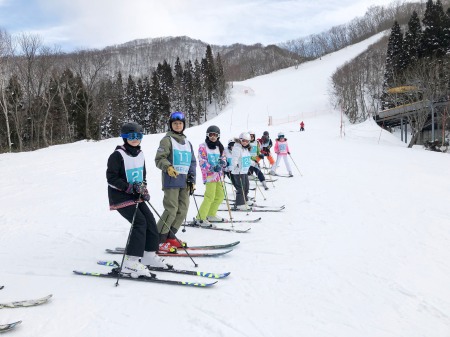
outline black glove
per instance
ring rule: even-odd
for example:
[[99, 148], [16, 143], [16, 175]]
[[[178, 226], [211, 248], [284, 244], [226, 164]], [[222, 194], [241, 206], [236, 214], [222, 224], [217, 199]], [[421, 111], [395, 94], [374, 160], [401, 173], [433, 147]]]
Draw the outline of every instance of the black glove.
[[264, 154], [261, 153], [257, 156], [261, 159], [264, 159]]
[[193, 174], [191, 173], [192, 174], [188, 174], [187, 177], [187, 183], [191, 183], [195, 184], [195, 178]]
[[286, 152], [288, 153], [289, 156], [290, 154], [290, 152]]
[[227, 165], [227, 162], [221, 159], [220, 159], [218, 163], [221, 167], [227, 167], [228, 163]]
[[212, 168], [214, 172], [220, 172], [222, 170], [222, 166], [218, 164], [219, 165], [217, 165]]
[[189, 195], [191, 196], [193, 195], [196, 188], [195, 184], [190, 182], [187, 183], [189, 190]]

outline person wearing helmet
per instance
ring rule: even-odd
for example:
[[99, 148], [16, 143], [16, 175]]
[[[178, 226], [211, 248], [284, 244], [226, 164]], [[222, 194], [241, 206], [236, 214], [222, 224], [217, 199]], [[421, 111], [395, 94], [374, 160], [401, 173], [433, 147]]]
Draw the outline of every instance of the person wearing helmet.
[[252, 208], [249, 207], [251, 203], [248, 198], [249, 186], [248, 171], [251, 164], [251, 159], [250, 152], [251, 148], [250, 143], [251, 138], [249, 132], [242, 132], [239, 136], [239, 138], [235, 138], [235, 144], [232, 153], [232, 167], [231, 172], [233, 176], [234, 184], [236, 191], [236, 199], [235, 208], [241, 210], [249, 210]]
[[259, 140], [258, 138], [258, 142], [260, 145], [260, 155], [256, 158], [257, 164], [262, 159], [264, 164], [264, 158], [267, 157], [271, 166], [275, 163], [275, 161], [270, 152], [271, 149], [273, 145], [272, 141], [270, 138], [269, 133], [268, 131], [264, 131], [263, 135]]
[[247, 132], [250, 134], [251, 139], [250, 144], [251, 148], [250, 153], [252, 161], [252, 163], [249, 169], [249, 175], [256, 174], [256, 175], [261, 183], [265, 189], [266, 190], [268, 190], [268, 188], [264, 174], [263, 174], [259, 168], [258, 162], [257, 160], [261, 154], [260, 151], [260, 145], [256, 140], [255, 135], [256, 134], [252, 131]]
[[281, 160], [282, 158], [289, 173], [289, 177], [293, 177], [292, 171], [288, 160], [288, 155], [290, 155], [290, 152], [289, 147], [287, 141], [283, 132], [279, 132], [277, 137], [275, 145], [274, 150], [277, 155], [277, 159], [275, 165], [273, 165], [271, 170], [270, 173], [272, 175], [276, 175], [276, 170]]
[[186, 125], [186, 121], [184, 113], [177, 111], [171, 113], [169, 119], [169, 130], [160, 142], [155, 158], [156, 165], [162, 172], [162, 189], [164, 192], [164, 197], [163, 201], [164, 211], [157, 224], [160, 245], [159, 250], [165, 252], [176, 252], [176, 249], [187, 244], [180, 241], [175, 236], [186, 217], [189, 205], [189, 198], [195, 189], [196, 175], [196, 160], [192, 146], [183, 133]]
[[198, 152], [199, 165], [202, 173], [202, 177], [205, 188], [204, 198], [199, 210], [196, 218], [201, 226], [209, 227], [211, 225], [210, 221], [218, 222], [225, 220], [216, 216], [218, 208], [224, 199], [224, 192], [221, 178], [223, 169], [228, 165], [224, 153], [224, 147], [220, 141], [220, 130], [217, 126], [213, 125], [207, 128], [205, 142], [200, 144]]
[[235, 140], [236, 139], [232, 138], [228, 140], [228, 144], [227, 148], [224, 149], [224, 153], [226, 157], [227, 163], [227, 165], [224, 170], [224, 174], [230, 179], [233, 185], [234, 185], [233, 179], [233, 175], [231, 174], [232, 160], [232, 150], [235, 144]]
[[131, 122], [123, 125], [121, 129], [121, 134], [124, 144], [117, 146], [115, 150], [109, 157], [107, 164], [106, 176], [108, 184], [108, 197], [111, 210], [116, 210], [128, 221], [133, 224], [130, 235], [129, 242], [126, 248], [124, 262], [122, 268], [122, 273], [137, 276], [151, 276], [150, 272], [145, 265], [150, 265], [154, 267], [168, 267], [156, 253], [159, 245], [159, 237], [154, 216], [144, 201], [150, 201], [150, 196], [145, 184], [146, 176], [145, 158], [140, 146], [143, 136], [143, 129], [139, 124]]

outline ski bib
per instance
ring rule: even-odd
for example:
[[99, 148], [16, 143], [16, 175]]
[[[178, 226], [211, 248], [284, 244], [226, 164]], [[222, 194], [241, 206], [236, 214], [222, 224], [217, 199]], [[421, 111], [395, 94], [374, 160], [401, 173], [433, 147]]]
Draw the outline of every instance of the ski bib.
[[176, 171], [181, 174], [188, 174], [189, 169], [191, 164], [192, 154], [190, 142], [186, 140], [184, 145], [180, 144], [171, 138], [173, 158], [172, 156], [172, 164]]
[[[241, 161], [241, 172], [247, 173], [251, 165], [251, 159], [250, 155], [245, 155], [247, 156], [242, 156]], [[249, 153], [248, 150], [247, 153]]]
[[278, 145], [278, 149], [280, 154], [287, 154], [288, 150], [287, 152], [287, 144], [285, 143], [279, 142]]
[[206, 149], [208, 162], [211, 166], [215, 166], [219, 164], [220, 152], [220, 151], [218, 148], [214, 149], [209, 149], [206, 145]]
[[257, 142], [255, 141], [250, 143], [251, 148], [250, 152], [250, 156], [253, 157], [257, 156]]
[[115, 151], [117, 151], [121, 154], [124, 162], [124, 166], [127, 180], [128, 183], [143, 182], [144, 178], [143, 176], [145, 159], [142, 151], [135, 157], [129, 156], [123, 149], [119, 149]]

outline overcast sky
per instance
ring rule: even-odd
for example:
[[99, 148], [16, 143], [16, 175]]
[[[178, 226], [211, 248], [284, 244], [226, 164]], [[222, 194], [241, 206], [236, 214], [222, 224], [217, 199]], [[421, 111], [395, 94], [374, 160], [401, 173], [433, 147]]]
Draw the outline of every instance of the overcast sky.
[[235, 43], [253, 44], [260, 43], [265, 45], [287, 41], [323, 31], [333, 26], [346, 23], [358, 16], [362, 16], [371, 5], [389, 5], [392, 0], [207, 0], [26, 0], [0, 0], [0, 27], [12, 34], [24, 33], [33, 33], [41, 35], [46, 45], [60, 45], [64, 51], [69, 51], [78, 48], [102, 48], [106, 46], [125, 42], [140, 38], [151, 38], [169, 36], [188, 36], [211, 44], [228, 45]]

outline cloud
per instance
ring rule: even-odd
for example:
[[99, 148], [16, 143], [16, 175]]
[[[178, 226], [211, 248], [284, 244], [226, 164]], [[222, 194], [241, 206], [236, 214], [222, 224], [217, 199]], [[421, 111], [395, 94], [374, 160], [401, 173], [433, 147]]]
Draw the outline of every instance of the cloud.
[[[355, 17], [363, 15], [369, 5], [388, 4], [388, 0], [364, 0], [356, 3], [352, 0], [336, 0], [320, 1], [298, 0], [128, 0], [35, 0], [32, 6], [28, 6], [23, 15], [23, 25], [15, 25], [13, 28], [42, 33], [46, 43], [61, 43], [67, 48], [80, 47], [99, 48], [140, 38], [171, 36], [187, 36], [213, 44], [225, 45], [239, 42], [249, 44], [259, 43], [266, 44], [278, 43], [323, 31], [335, 25], [346, 23]], [[9, 3], [18, 6], [25, 6], [25, 0], [17, 0]], [[6, 1], [0, 0], [0, 5]]]

